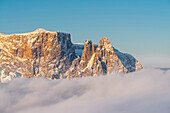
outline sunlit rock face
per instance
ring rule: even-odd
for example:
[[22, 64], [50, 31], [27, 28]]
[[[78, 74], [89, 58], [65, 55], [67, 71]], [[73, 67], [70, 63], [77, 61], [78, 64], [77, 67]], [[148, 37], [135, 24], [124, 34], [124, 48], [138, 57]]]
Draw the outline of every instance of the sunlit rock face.
[[75, 53], [73, 48], [72, 50], [72, 44], [70, 36], [70, 34], [58, 32], [50, 32], [43, 29], [37, 29], [36, 31], [29, 33], [19, 34], [5, 35], [1, 35], [0, 42], [1, 53], [0, 56], [0, 64], [6, 75], [9, 75], [9, 72], [17, 72], [22, 74], [22, 76], [26, 77], [43, 76], [47, 78], [62, 78], [63, 75], [70, 66], [72, 62], [73, 59], [75, 59]]
[[71, 37], [69, 33], [56, 32], [52, 32], [42, 29], [38, 29], [33, 32], [20, 34], [0, 34], [0, 65], [3, 71], [4, 77], [11, 75], [8, 73], [20, 73], [24, 77], [29, 77], [42, 76], [46, 78], [56, 79], [63, 78], [70, 78], [90, 76], [103, 75], [113, 73], [126, 73], [136, 71], [142, 69], [141, 64], [132, 56], [128, 54], [122, 53], [113, 47], [107, 38], [103, 37], [100, 41], [98, 45], [94, 45], [92, 41], [86, 40], [84, 45], [78, 44], [72, 44]]

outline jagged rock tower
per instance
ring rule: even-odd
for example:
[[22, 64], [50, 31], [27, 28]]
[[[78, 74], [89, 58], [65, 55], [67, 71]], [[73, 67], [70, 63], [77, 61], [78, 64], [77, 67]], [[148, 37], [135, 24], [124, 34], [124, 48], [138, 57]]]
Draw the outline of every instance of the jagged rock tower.
[[69, 78], [80, 77], [89, 76], [102, 75], [114, 73], [126, 73], [136, 71], [140, 69], [142, 69], [142, 65], [132, 56], [128, 54], [122, 53], [117, 50], [114, 48], [106, 37], [103, 37], [100, 41], [97, 47], [95, 47], [92, 41], [85, 40], [83, 52], [81, 58], [78, 56], [73, 62], [70, 68], [66, 73], [67, 77]]

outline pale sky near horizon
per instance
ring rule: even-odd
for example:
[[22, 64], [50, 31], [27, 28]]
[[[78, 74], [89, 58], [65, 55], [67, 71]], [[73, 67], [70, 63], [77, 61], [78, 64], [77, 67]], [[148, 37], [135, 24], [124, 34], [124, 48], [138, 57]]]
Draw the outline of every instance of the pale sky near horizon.
[[72, 43], [83, 43], [87, 39], [92, 40], [96, 45], [103, 36], [107, 37], [110, 41], [114, 47], [123, 52], [131, 54], [142, 63], [143, 66], [148, 67], [152, 66], [155, 67], [170, 67], [170, 0], [83, 0], [20, 0], [0, 0], [0, 32], [7, 33], [16, 33], [29, 32], [34, 30], [37, 28], [43, 28], [47, 30], [53, 31], [57, 31], [68, 32], [72, 34]]

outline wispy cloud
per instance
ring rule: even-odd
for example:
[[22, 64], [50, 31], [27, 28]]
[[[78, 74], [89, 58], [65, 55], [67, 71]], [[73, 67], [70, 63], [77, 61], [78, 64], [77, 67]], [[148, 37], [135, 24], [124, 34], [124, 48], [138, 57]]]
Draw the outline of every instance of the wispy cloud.
[[133, 73], [128, 74], [124, 76], [122, 75], [114, 75], [95, 77], [88, 77], [81, 79], [75, 79], [71, 80], [67, 79], [61, 80], [49, 80], [37, 78], [33, 79], [29, 79], [19, 78], [12, 81], [6, 84], [0, 84], [0, 113], [62, 113], [169, 113], [170, 111], [170, 70], [165, 71], [158, 69], [143, 69], [143, 70]]

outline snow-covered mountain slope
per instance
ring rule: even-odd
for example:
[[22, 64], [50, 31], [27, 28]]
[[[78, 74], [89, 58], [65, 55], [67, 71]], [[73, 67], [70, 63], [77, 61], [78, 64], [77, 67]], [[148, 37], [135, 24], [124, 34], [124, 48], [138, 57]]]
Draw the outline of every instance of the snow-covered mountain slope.
[[72, 44], [71, 40], [71, 36], [69, 33], [55, 32], [47, 31], [43, 29], [38, 29], [32, 32], [17, 34], [6, 34], [0, 33], [0, 65], [3, 71], [3, 77], [10, 76], [10, 73], [20, 73], [22, 77], [29, 77], [42, 76], [46, 78], [70, 78], [88, 76], [92, 76], [101, 74], [103, 75], [111, 73], [123, 73], [132, 72], [143, 68], [141, 65], [132, 55], [122, 53], [112, 47], [111, 43], [105, 37], [101, 39], [98, 45], [94, 45], [92, 41], [86, 40], [84, 45], [78, 43]]

